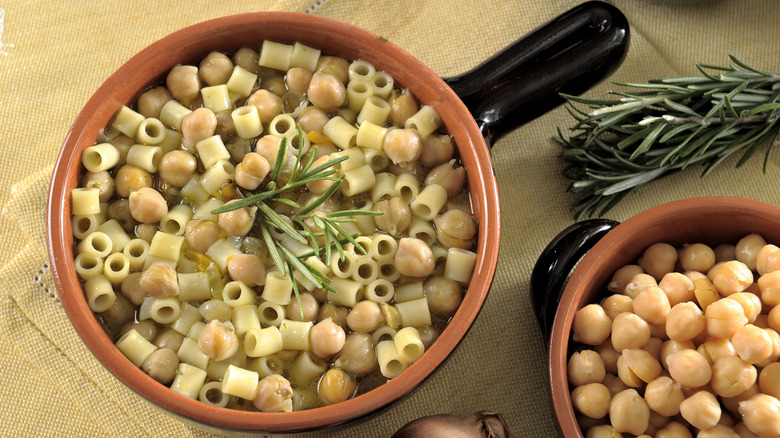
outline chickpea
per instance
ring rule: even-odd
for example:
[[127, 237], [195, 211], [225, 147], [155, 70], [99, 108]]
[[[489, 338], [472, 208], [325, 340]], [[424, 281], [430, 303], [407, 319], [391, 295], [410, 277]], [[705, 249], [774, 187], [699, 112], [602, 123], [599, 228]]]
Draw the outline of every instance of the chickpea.
[[140, 368], [155, 380], [163, 384], [168, 385], [174, 380], [179, 363], [179, 358], [175, 351], [169, 348], [158, 348], [144, 361]]
[[762, 247], [764, 247], [767, 243], [761, 235], [753, 233], [754, 234], [749, 234], [740, 239], [735, 246], [735, 259], [747, 265], [750, 270], [756, 270], [756, 260], [758, 253]]
[[132, 232], [137, 223], [137, 222], [132, 216], [130, 212], [129, 201], [125, 198], [118, 198], [110, 203], [107, 210], [107, 218], [116, 220], [126, 232]]
[[757, 374], [756, 368], [749, 363], [736, 356], [726, 356], [718, 359], [712, 367], [711, 389], [718, 395], [722, 397], [734, 397], [744, 392], [756, 382]]
[[348, 308], [338, 306], [332, 303], [324, 303], [320, 308], [318, 316], [319, 321], [323, 320], [327, 318], [331, 318], [335, 323], [339, 325], [343, 328], [348, 328], [346, 321], [346, 318], [349, 312]]
[[330, 119], [329, 117], [325, 112], [318, 108], [313, 106], [307, 106], [301, 113], [297, 120], [304, 132], [323, 132], [324, 126]]
[[287, 72], [285, 78], [285, 82], [289, 90], [302, 95], [308, 90], [311, 79], [312, 79], [313, 73], [307, 69], [300, 67], [292, 67]]
[[687, 349], [694, 349], [696, 348], [695, 344], [691, 341], [686, 341], [680, 342], [669, 339], [663, 342], [660, 351], [660, 361], [663, 366], [668, 370], [668, 357], [675, 352]]
[[662, 370], [661, 364], [647, 351], [642, 349], [624, 349], [618, 360], [618, 374], [626, 385], [633, 387], [638, 387], [644, 384], [652, 381], [659, 377]]
[[721, 407], [714, 395], [707, 391], [699, 391], [689, 397], [680, 404], [680, 415], [693, 426], [699, 429], [707, 429], [716, 425], [721, 417]]
[[755, 268], [759, 275], [763, 275], [780, 269], [780, 248], [772, 244], [766, 244], [760, 249], [756, 255], [756, 266]]
[[761, 299], [764, 305], [772, 307], [780, 304], [780, 271], [774, 271], [761, 276], [757, 280], [761, 295]]
[[723, 357], [732, 356], [736, 356], [736, 352], [730, 340], [722, 338], [709, 337], [697, 347], [697, 350], [707, 359], [710, 364], [714, 364], [718, 360]]
[[108, 171], [101, 171], [96, 173], [90, 172], [86, 172], [83, 178], [81, 186], [86, 187], [99, 188], [99, 202], [107, 202], [112, 199], [116, 190], [116, 184], [113, 178]]
[[442, 186], [445, 190], [450, 198], [455, 196], [462, 191], [466, 182], [466, 171], [464, 167], [458, 166], [454, 159], [450, 161], [436, 166], [429, 171], [424, 181], [425, 185], [437, 184]]
[[572, 325], [572, 337], [574, 341], [590, 345], [597, 345], [601, 344], [609, 337], [612, 327], [612, 321], [607, 315], [601, 305], [595, 304], [589, 304], [578, 310], [575, 314]]
[[158, 332], [158, 327], [153, 321], [149, 320], [144, 320], [142, 321], [135, 321], [127, 323], [120, 331], [119, 336], [123, 335], [132, 329], [137, 331], [141, 336], [150, 342], [153, 342]]
[[731, 341], [739, 357], [751, 364], [760, 362], [766, 359], [773, 353], [774, 347], [773, 341], [769, 334], [763, 329], [751, 324], [747, 324], [738, 328], [731, 339]]
[[728, 261], [722, 263], [715, 273], [712, 282], [718, 291], [723, 296], [728, 296], [734, 293], [741, 292], [753, 283], [753, 275], [751, 270], [748, 265], [738, 261]]
[[200, 96], [201, 82], [198, 73], [198, 67], [187, 65], [177, 65], [171, 69], [166, 79], [166, 85], [172, 97], [187, 106]]
[[149, 295], [160, 298], [178, 295], [179, 291], [177, 272], [173, 266], [164, 262], [154, 262], [144, 271], [140, 279], [139, 283], [144, 292]]
[[315, 68], [315, 72], [332, 75], [342, 83], [346, 83], [349, 78], [349, 68], [350, 62], [343, 58], [335, 56], [324, 55], [319, 58]]
[[158, 230], [158, 226], [155, 224], [137, 224], [134, 229], [134, 233], [136, 237], [146, 241], [146, 242], [150, 243]]
[[261, 89], [254, 92], [247, 100], [247, 105], [252, 105], [256, 107], [262, 123], [266, 125], [272, 121], [274, 117], [282, 113], [283, 107], [283, 101], [279, 96], [265, 89]]
[[111, 332], [115, 332], [129, 322], [132, 321], [135, 315], [135, 308], [128, 298], [121, 294], [116, 294], [116, 297], [112, 306], [107, 310], [101, 313], [101, 318], [110, 328]]
[[635, 435], [641, 435], [647, 430], [649, 423], [649, 419], [650, 413], [648, 405], [635, 389], [631, 388], [618, 393], [612, 398], [609, 410], [609, 414], [612, 425], [617, 432], [624, 433], [629, 433]]
[[316, 72], [311, 77], [307, 91], [307, 95], [311, 103], [316, 107], [327, 113], [333, 112], [343, 105], [346, 101], [347, 97], [346, 88], [343, 81], [332, 74]]
[[661, 325], [665, 324], [667, 315], [670, 310], [670, 304], [668, 298], [663, 290], [658, 286], [646, 288], [635, 296], [633, 302], [633, 312], [652, 325]]
[[731, 427], [724, 424], [717, 424], [709, 429], [702, 430], [697, 434], [697, 438], [740, 438], [740, 435]]
[[183, 335], [171, 329], [167, 329], [160, 332], [155, 338], [153, 342], [157, 347], [162, 349], [165, 348], [169, 349], [175, 352], [179, 350], [184, 339]]
[[632, 277], [637, 274], [643, 273], [642, 268], [638, 265], [633, 264], [623, 266], [617, 270], [616, 270], [606, 288], [611, 292], [616, 293], [622, 293], [625, 287]]
[[739, 292], [729, 296], [729, 299], [735, 300], [741, 305], [749, 323], [754, 323], [762, 309], [762, 303], [760, 298], [756, 294], [749, 292]]
[[140, 306], [146, 296], [146, 294], [140, 284], [140, 280], [142, 276], [143, 272], [131, 272], [120, 284], [120, 293], [127, 298], [130, 302], [136, 306]]
[[642, 348], [646, 351], [654, 358], [660, 363], [661, 361], [661, 351], [663, 344], [665, 340], [657, 337], [652, 337]]
[[404, 126], [406, 120], [416, 113], [419, 108], [418, 104], [413, 96], [405, 90], [400, 94], [390, 99], [391, 108], [388, 119], [394, 126]]
[[627, 295], [617, 294], [613, 294], [604, 299], [601, 303], [607, 316], [614, 320], [619, 313], [627, 312], [632, 314], [633, 310], [633, 299]]
[[776, 331], [780, 331], [780, 306], [775, 305], [769, 312], [767, 319], [767, 323], [769, 327]]
[[775, 437], [780, 436], [780, 400], [770, 395], [764, 394], [756, 394], [750, 398], [739, 403], [739, 412], [742, 416], [743, 421], [746, 427], [752, 432], [763, 437]]
[[572, 402], [576, 410], [590, 418], [603, 418], [608, 413], [611, 399], [611, 395], [606, 386], [600, 383], [591, 383], [576, 387], [571, 394]]
[[208, 220], [189, 220], [185, 228], [185, 239], [189, 247], [193, 250], [199, 253], [205, 253], [211, 245], [224, 235], [224, 232], [218, 224]]
[[672, 421], [665, 426], [657, 431], [654, 438], [692, 438], [693, 436], [687, 427], [681, 423], [676, 421]]
[[183, 117], [181, 127], [184, 143], [188, 148], [192, 148], [198, 142], [214, 135], [217, 127], [217, 117], [211, 109], [204, 107], [200, 107]]
[[324, 373], [318, 385], [318, 395], [319, 399], [323, 404], [328, 405], [347, 400], [353, 397], [357, 388], [357, 382], [349, 373], [337, 368], [332, 368]]
[[606, 374], [604, 363], [599, 354], [592, 350], [584, 350], [573, 353], [569, 359], [567, 366], [567, 372], [569, 383], [576, 387], [590, 383], [598, 383], [602, 382]]
[[647, 384], [644, 396], [649, 408], [661, 415], [671, 417], [676, 416], [679, 412], [680, 404], [685, 398], [680, 384], [667, 376], [660, 376]]
[[434, 219], [434, 223], [436, 227], [437, 240], [446, 247], [452, 247], [464, 249], [472, 249], [475, 243], [474, 239], [477, 232], [475, 220], [471, 214], [459, 209], [450, 209], [441, 214]]
[[[611, 425], [607, 424], [596, 424], [590, 427], [582, 426], [582, 431], [587, 430], [585, 437], [588, 438], [609, 438], [622, 437], [622, 434], [618, 433]], [[582, 424], [581, 418], [577, 420]]]
[[291, 412], [292, 410], [294, 392], [289, 381], [279, 374], [272, 374], [261, 379], [258, 383], [258, 389], [252, 401], [253, 405], [259, 410], [263, 412]]
[[712, 375], [712, 369], [706, 358], [697, 351], [693, 349], [683, 349], [670, 354], [666, 358], [667, 367], [671, 377], [682, 385], [688, 388], [698, 388], [703, 386], [710, 382]]
[[440, 275], [435, 275], [426, 280], [423, 287], [423, 291], [428, 303], [428, 307], [432, 313], [442, 316], [452, 316], [459, 307], [462, 300], [464, 289], [458, 282]]
[[776, 398], [780, 398], [780, 362], [776, 362], [769, 364], [762, 369], [758, 377], [758, 384], [761, 392], [772, 396]]
[[422, 150], [422, 139], [417, 131], [413, 129], [391, 129], [386, 135], [383, 142], [382, 149], [390, 160], [395, 164], [403, 166], [417, 161], [421, 154]]
[[129, 194], [128, 200], [131, 215], [136, 221], [147, 224], [151, 224], [158, 223], [164, 215], [168, 213], [168, 206], [166, 201], [158, 191], [150, 187], [143, 187]]
[[138, 98], [136, 104], [139, 113], [148, 118], [159, 118], [162, 107], [173, 98], [171, 94], [165, 86], [158, 86], [150, 89], [141, 94]]
[[234, 66], [233, 62], [229, 57], [222, 53], [218, 52], [212, 52], [202, 59], [199, 65], [199, 76], [201, 80], [210, 86], [225, 84], [232, 74]]
[[232, 58], [233, 63], [252, 73], [260, 73], [262, 69], [259, 65], [259, 54], [256, 50], [246, 47], [238, 49], [233, 55]]
[[203, 330], [199, 338], [199, 345], [202, 352], [210, 358], [216, 361], [226, 360], [234, 356], [238, 352], [239, 340], [234, 330], [218, 320], [214, 319], [209, 322]]
[[253, 190], [260, 186], [263, 181], [270, 171], [270, 165], [267, 159], [259, 154], [251, 152], [244, 156], [240, 163], [238, 163], [235, 169], [235, 180], [237, 185], [248, 190]]
[[266, 273], [265, 267], [263, 263], [263, 259], [256, 255], [243, 253], [230, 256], [227, 261], [227, 267], [228, 273], [232, 279], [240, 281], [250, 287], [264, 285]]
[[705, 330], [706, 323], [704, 314], [698, 306], [692, 301], [681, 302], [673, 306], [668, 313], [665, 325], [668, 338], [678, 341], [687, 341], [693, 339]]
[[[218, 225], [231, 236], [244, 236], [248, 234], [254, 224], [256, 208], [254, 207], [244, 207], [239, 209], [220, 213], [218, 216]], [[231, 200], [224, 205], [228, 205], [239, 200]]]
[[[270, 168], [274, 168], [281, 144], [281, 138], [271, 135], [264, 135], [255, 143], [255, 152], [265, 158], [269, 164]], [[285, 165], [287, 160], [291, 156], [288, 148], [288, 152], [285, 156], [282, 164]]]
[[708, 279], [707, 275], [703, 273], [696, 271], [686, 271], [682, 274], [693, 282], [700, 279], [705, 278], [703, 279]]
[[740, 422], [733, 427], [734, 431], [737, 433], [740, 438], [760, 438], [759, 436], [750, 431], [744, 423], [745, 422]]
[[671, 272], [666, 274], [665, 274], [659, 282], [658, 285], [666, 294], [670, 305], [673, 306], [679, 303], [694, 300], [694, 283], [689, 277], [684, 274], [677, 272]]
[[611, 397], [618, 393], [629, 388], [617, 375], [611, 373], [607, 373], [604, 379], [601, 383], [609, 390]]
[[171, 185], [177, 187], [184, 187], [194, 174], [197, 169], [197, 159], [189, 152], [182, 150], [174, 150], [164, 154], [161, 159], [158, 168], [158, 174], [161, 179]]
[[705, 313], [707, 332], [712, 336], [724, 338], [731, 338], [736, 332], [738, 328], [747, 324], [747, 318], [741, 305], [736, 301], [726, 298], [722, 298], [707, 307]]
[[658, 284], [655, 278], [649, 274], [645, 273], [639, 273], [630, 278], [623, 290], [623, 294], [629, 297], [633, 300], [640, 292], [650, 287], [657, 287]]
[[358, 378], [369, 374], [378, 368], [378, 365], [371, 335], [366, 333], [349, 333], [346, 337], [344, 346], [334, 361], [334, 366], [345, 370], [353, 374]]
[[118, 195], [126, 198], [133, 192], [141, 188], [147, 187], [151, 187], [153, 183], [153, 179], [150, 173], [135, 166], [125, 164], [119, 168], [115, 176], [116, 192]]
[[346, 321], [348, 326], [352, 331], [360, 333], [370, 333], [380, 327], [385, 323], [383, 314], [378, 304], [368, 300], [362, 300], [355, 305], [349, 313]]
[[340, 352], [344, 346], [346, 341], [346, 335], [344, 329], [339, 325], [333, 322], [332, 318], [326, 318], [313, 326], [310, 332], [312, 353], [321, 358], [328, 358]]
[[617, 315], [614, 319], [612, 325], [612, 334], [611, 338], [612, 344], [616, 351], [621, 352], [625, 349], [630, 348], [642, 348], [649, 340], [651, 335], [649, 324], [636, 314], [625, 312]]
[[372, 209], [383, 214], [374, 216], [374, 221], [378, 229], [386, 232], [391, 235], [398, 237], [406, 231], [411, 223], [412, 217], [412, 213], [410, 207], [404, 200], [396, 196], [394, 196], [388, 199], [384, 199], [374, 204]]
[[266, 73], [271, 73], [271, 76], [264, 77], [261, 81], [261, 88], [270, 92], [277, 96], [282, 97], [287, 91], [286, 85], [283, 76], [274, 72], [273, 73], [266, 71]]
[[598, 345], [594, 346], [593, 350], [597, 352], [601, 357], [605, 365], [605, 369], [608, 373], [617, 374], [618, 370], [617, 365], [617, 361], [620, 355], [614, 348], [609, 337], [605, 341]]
[[[286, 311], [288, 317], [292, 317], [297, 320], [301, 318], [301, 312], [303, 315], [303, 321], [318, 321], [318, 316], [320, 308], [320, 305], [316, 298], [310, 293], [299, 293], [300, 301], [300, 305], [297, 299], [292, 300], [287, 306]], [[303, 312], [300, 311], [302, 307]]]
[[419, 239], [415, 238], [400, 238], [394, 258], [395, 267], [402, 275], [406, 275], [412, 277], [425, 277], [431, 274], [435, 267], [435, 263], [432, 250], [426, 243]]
[[455, 146], [452, 140], [451, 136], [443, 134], [434, 134], [424, 138], [419, 162], [424, 166], [430, 168], [448, 162], [454, 158], [455, 154]]
[[686, 271], [694, 271], [703, 273], [708, 271], [715, 264], [715, 254], [714, 250], [705, 244], [695, 243], [684, 247], [679, 253], [679, 259], [682, 269]]
[[649, 246], [644, 252], [638, 261], [638, 263], [643, 269], [647, 273], [659, 281], [665, 274], [673, 271], [678, 258], [677, 250], [671, 245], [667, 243], [656, 243]]

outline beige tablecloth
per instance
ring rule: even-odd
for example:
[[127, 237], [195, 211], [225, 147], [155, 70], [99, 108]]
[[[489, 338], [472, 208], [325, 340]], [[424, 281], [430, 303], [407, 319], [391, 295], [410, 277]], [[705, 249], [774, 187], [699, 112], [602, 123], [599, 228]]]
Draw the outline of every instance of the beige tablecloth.
[[[80, 108], [108, 75], [144, 46], [182, 27], [214, 17], [248, 11], [271, 10], [303, 11], [345, 20], [391, 39], [445, 77], [466, 71], [522, 35], [581, 2], [574, 0], [436, 0], [374, 2], [351, 0], [178, 1], [164, 0], [66, 2], [61, 0], [5, 0], [0, 2], [0, 176], [2, 216], [0, 223], [0, 397], [0, 436], [211, 436], [156, 410], [124, 387], [94, 359], [73, 330], [57, 298], [46, 256], [44, 218], [49, 179], [60, 145]], [[465, 415], [484, 409], [503, 413], [516, 436], [554, 436], [558, 433], [548, 390], [545, 350], [529, 299], [528, 279], [536, 257], [554, 235], [573, 222], [557, 147], [551, 139], [557, 127], [568, 128], [573, 121], [561, 107], [501, 139], [492, 149], [502, 204], [503, 231], [497, 276], [482, 314], [450, 360], [436, 374], [404, 400], [365, 420], [308, 435], [387, 437], [401, 425], [420, 416], [438, 413]], [[780, 3], [775, 0], [610, 0], [627, 15], [632, 27], [631, 47], [625, 62], [610, 80], [635, 82], [668, 76], [695, 74], [694, 62], [724, 65], [729, 53], [758, 68], [780, 72]], [[766, 174], [761, 173], [761, 157], [736, 170], [732, 159], [702, 180], [696, 168], [635, 191], [608, 215], [618, 221], [665, 201], [699, 195], [743, 196], [780, 204], [780, 157], [773, 152]], [[587, 94], [599, 97], [613, 86], [603, 82]]]

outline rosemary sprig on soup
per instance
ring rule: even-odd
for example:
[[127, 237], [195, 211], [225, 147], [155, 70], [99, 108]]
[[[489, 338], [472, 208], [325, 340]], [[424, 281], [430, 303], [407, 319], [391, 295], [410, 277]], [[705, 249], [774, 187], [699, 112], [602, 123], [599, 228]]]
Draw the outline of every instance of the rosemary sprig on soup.
[[263, 41], [259, 50], [247, 46], [229, 54], [214, 51], [195, 65], [176, 65], [163, 83], [143, 91], [132, 105], [120, 107], [111, 124], [81, 156], [85, 171], [72, 196], [75, 268], [83, 283], [86, 301], [129, 360], [172, 390], [215, 406], [271, 412], [303, 410], [347, 400], [397, 376], [426, 351], [459, 307], [476, 262], [477, 225], [471, 209], [465, 169], [460, 164], [455, 145], [434, 108], [421, 104], [395, 80], [366, 61], [330, 56], [306, 45]]

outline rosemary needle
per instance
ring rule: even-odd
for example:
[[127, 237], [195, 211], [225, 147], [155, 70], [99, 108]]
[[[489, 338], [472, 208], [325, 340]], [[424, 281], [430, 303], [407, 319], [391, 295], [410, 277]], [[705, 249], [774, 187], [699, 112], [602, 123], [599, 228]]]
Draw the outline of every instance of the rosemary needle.
[[590, 99], [562, 94], [567, 101], [566, 109], [576, 121], [567, 139], [559, 129], [554, 139], [562, 145], [561, 158], [567, 163], [563, 173], [570, 181], [568, 191], [576, 195], [572, 207], [576, 220], [592, 216], [602, 216], [633, 190], [666, 176], [695, 165], [703, 166], [702, 177], [734, 153], [742, 153], [735, 167], [740, 167], [762, 148], [766, 147], [764, 163], [765, 172], [769, 154], [780, 129], [780, 74], [759, 71], [731, 56], [727, 67], [695, 64], [701, 76], [667, 78], [646, 83], [614, 83], [635, 91], [610, 91], [614, 99]]

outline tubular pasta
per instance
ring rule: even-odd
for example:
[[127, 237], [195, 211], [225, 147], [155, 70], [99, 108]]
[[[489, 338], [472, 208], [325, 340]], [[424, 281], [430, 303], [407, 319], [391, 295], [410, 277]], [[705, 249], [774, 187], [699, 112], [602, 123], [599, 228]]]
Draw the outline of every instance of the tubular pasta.
[[290, 303], [293, 287], [291, 280], [287, 277], [283, 275], [277, 270], [269, 270], [266, 274], [265, 284], [261, 298], [267, 301], [284, 306]]
[[142, 336], [134, 329], [130, 329], [116, 341], [115, 345], [136, 367], [140, 367], [143, 363], [157, 348], [157, 347]]
[[158, 146], [151, 146], [136, 144], [129, 149], [127, 155], [127, 163], [145, 170], [148, 172], [153, 173], [157, 172], [158, 166], [163, 154], [162, 149]]
[[362, 293], [363, 289], [361, 284], [355, 281], [337, 277], [332, 279], [330, 285], [337, 292], [327, 291], [327, 300], [339, 305], [351, 308], [362, 298]]
[[181, 314], [181, 303], [177, 297], [167, 297], [163, 298], [152, 298], [149, 310], [151, 319], [160, 324], [170, 324], [177, 320]]
[[368, 251], [369, 255], [376, 260], [381, 262], [387, 260], [392, 261], [395, 255], [399, 243], [391, 236], [383, 233], [375, 233], [372, 237], [372, 243]]
[[180, 132], [183, 118], [187, 115], [192, 112], [192, 111], [174, 99], [171, 99], [163, 105], [159, 118], [163, 123], [179, 132]]
[[183, 236], [174, 235], [160, 231], [157, 231], [154, 235], [150, 244], [149, 252], [149, 256], [153, 257], [157, 257], [176, 263], [180, 256], [182, 246], [185, 240]]
[[391, 108], [390, 104], [382, 98], [378, 96], [371, 96], [366, 100], [357, 117], [356, 121], [359, 126], [364, 122], [369, 122], [378, 125], [384, 125], [386, 122], [390, 112]]
[[263, 133], [263, 126], [256, 106], [252, 105], [246, 105], [235, 109], [231, 114], [232, 119], [236, 130], [236, 134], [243, 139], [250, 139], [258, 136]]
[[258, 62], [260, 66], [282, 71], [287, 71], [290, 67], [293, 49], [293, 45], [286, 44], [265, 40], [262, 45]]
[[373, 78], [376, 73], [376, 69], [374, 65], [364, 60], [357, 60], [349, 64], [348, 70], [348, 76], [350, 82], [357, 80], [369, 81]]
[[188, 303], [184, 303], [179, 316], [171, 325], [171, 329], [180, 334], [186, 336], [190, 331], [195, 323], [202, 320], [202, 316], [199, 311], [198, 308]]
[[448, 251], [447, 260], [445, 265], [444, 276], [461, 283], [467, 283], [471, 277], [476, 261], [476, 253], [468, 250], [457, 248], [450, 248]]
[[352, 276], [352, 272], [356, 258], [356, 255], [352, 252], [344, 250], [344, 257], [342, 261], [338, 252], [334, 251], [331, 257], [330, 270], [336, 277], [344, 279], [350, 278]]
[[347, 196], [354, 196], [368, 191], [375, 185], [376, 179], [372, 168], [369, 165], [365, 164], [357, 168], [348, 170], [344, 174], [344, 179], [341, 186], [341, 191]]
[[356, 79], [354, 80], [350, 80], [346, 88], [347, 93], [348, 105], [351, 110], [357, 112], [362, 108], [368, 98], [373, 95], [373, 88], [369, 81], [361, 79]]
[[93, 254], [102, 259], [106, 257], [111, 253], [112, 247], [112, 242], [108, 235], [100, 231], [95, 231], [84, 238], [76, 247], [77, 253], [87, 252]]
[[136, 140], [142, 144], [147, 145], [160, 145], [165, 138], [166, 132], [164, 124], [158, 118], [146, 118], [141, 123], [136, 134]]
[[96, 231], [98, 226], [103, 220], [102, 215], [98, 214], [91, 214], [89, 215], [74, 215], [72, 219], [72, 227], [74, 236], [78, 239], [82, 239], [93, 232]]
[[366, 299], [379, 303], [388, 303], [393, 300], [395, 292], [395, 287], [392, 282], [384, 278], [378, 278], [367, 284], [365, 291], [365, 295]]
[[354, 260], [351, 278], [356, 281], [363, 284], [370, 284], [376, 280], [379, 274], [379, 269], [376, 261], [369, 256], [359, 256]]
[[415, 215], [421, 218], [429, 221], [435, 218], [447, 202], [447, 192], [443, 187], [437, 184], [429, 184], [410, 202], [410, 207]]
[[393, 259], [384, 259], [378, 261], [378, 267], [381, 274], [383, 278], [387, 280], [392, 282], [398, 280], [401, 275], [398, 271], [396, 267]]
[[257, 83], [257, 74], [251, 72], [237, 65], [235, 65], [231, 74], [226, 84], [227, 88], [232, 92], [242, 97], [248, 97]]
[[120, 159], [120, 154], [114, 145], [107, 143], [101, 143], [85, 149], [82, 155], [82, 163], [88, 171], [95, 173], [110, 169], [117, 165]]
[[212, 381], [204, 384], [201, 388], [198, 394], [198, 400], [204, 403], [214, 406], [223, 408], [226, 407], [229, 401], [229, 396], [222, 391], [222, 383], [218, 381]]
[[375, 346], [382, 341], [390, 341], [392, 342], [397, 330], [387, 325], [385, 325], [380, 327], [371, 333], [372, 341]]
[[421, 240], [431, 247], [436, 240], [436, 232], [431, 223], [418, 217], [413, 217], [408, 230], [408, 235]]
[[310, 351], [310, 338], [309, 333], [314, 322], [309, 321], [298, 321], [286, 319], [279, 325], [279, 330], [282, 336], [283, 348], [285, 350], [304, 351]]
[[210, 358], [201, 350], [197, 338], [192, 337], [190, 336], [185, 338], [177, 352], [180, 361], [194, 366], [204, 371], [204, 374]]
[[210, 285], [209, 284], [207, 274], [204, 272], [192, 272], [190, 273], [181, 273], [177, 274], [179, 286], [179, 299], [183, 301], [195, 301], [206, 300], [212, 298]]
[[390, 340], [384, 340], [386, 341], [381, 341], [375, 346], [377, 359], [381, 374], [386, 378], [391, 379], [397, 376], [407, 368], [407, 365], [400, 360], [394, 342]]
[[[360, 122], [356, 138], [356, 146], [377, 151], [382, 151], [382, 146], [388, 129], [382, 126], [382, 123], [377, 123], [372, 120], [368, 119], [360, 121], [360, 116], [357, 117]], [[385, 119], [388, 117], [385, 114]]]
[[116, 299], [116, 295], [112, 285], [106, 276], [102, 275], [97, 275], [88, 279], [84, 286], [85, 295], [89, 306], [92, 311], [98, 313], [104, 312], [113, 306]]
[[100, 192], [99, 188], [90, 187], [86, 188], [74, 188], [71, 192], [71, 200], [72, 204], [71, 209], [71, 214], [78, 216], [88, 216], [101, 214], [100, 202], [99, 199]]
[[218, 240], [211, 245], [205, 254], [208, 257], [219, 267], [222, 272], [227, 272], [227, 262], [230, 257], [241, 253], [241, 251], [225, 239], [224, 238]]
[[204, 172], [201, 176], [200, 183], [207, 192], [212, 195], [218, 195], [222, 188], [233, 180], [235, 171], [235, 167], [227, 160], [220, 160]]
[[142, 239], [138, 238], [129, 241], [124, 247], [122, 251], [128, 258], [131, 271], [138, 271], [142, 269], [149, 254], [149, 243]]
[[285, 368], [284, 363], [280, 357], [276, 354], [272, 354], [267, 356], [257, 358], [249, 362], [248, 367], [259, 374], [260, 378], [266, 377], [273, 374], [281, 374]]
[[300, 386], [304, 386], [322, 375], [327, 369], [327, 368], [323, 362], [314, 359], [309, 351], [304, 351], [298, 355], [289, 369], [291, 380]]
[[128, 107], [123, 105], [118, 112], [111, 124], [111, 127], [116, 130], [131, 138], [135, 138], [138, 128], [145, 118], [144, 116]]
[[171, 389], [191, 399], [195, 399], [198, 395], [205, 382], [207, 375], [206, 371], [202, 369], [187, 363], [180, 363], [173, 382], [171, 386]]
[[413, 327], [404, 327], [395, 334], [393, 341], [399, 356], [399, 360], [407, 364], [411, 364], [421, 357], [425, 350], [424, 344], [421, 339], [419, 331]]
[[397, 176], [394, 186], [394, 188], [399, 197], [408, 204], [414, 200], [420, 194], [420, 183], [418, 178], [414, 174], [407, 172]]
[[122, 253], [112, 253], [104, 260], [104, 274], [111, 284], [115, 286], [119, 285], [129, 274], [131, 270], [130, 261], [126, 255]]
[[234, 307], [232, 310], [231, 318], [235, 331], [238, 336], [245, 334], [248, 330], [256, 328], [262, 328], [259, 319], [257, 306], [250, 304]]
[[407, 119], [404, 125], [405, 128], [409, 129], [409, 128], [417, 130], [423, 139], [434, 132], [440, 127], [442, 122], [440, 116], [432, 106], [424, 105], [414, 115]]
[[382, 171], [387, 168], [390, 163], [390, 161], [386, 154], [381, 150], [369, 149], [367, 147], [364, 151], [364, 155], [366, 163], [373, 169], [376, 174]]
[[111, 245], [112, 247], [111, 252], [118, 252], [123, 251], [124, 248], [131, 239], [125, 230], [116, 219], [110, 219], [97, 226], [97, 231], [105, 233], [111, 241]]
[[262, 357], [277, 353], [282, 350], [283, 346], [282, 336], [280, 330], [275, 326], [271, 326], [266, 328], [257, 328], [248, 330], [245, 334], [243, 345], [244, 350], [247, 356], [252, 357]]
[[407, 283], [399, 285], [395, 287], [395, 302], [398, 303], [420, 299], [425, 297], [424, 292], [423, 281], [415, 281]]
[[160, 230], [166, 233], [176, 235], [182, 235], [185, 231], [187, 222], [192, 218], [192, 208], [185, 204], [178, 204], [169, 210], [167, 214], [162, 217], [160, 221]]
[[229, 110], [233, 108], [233, 105], [229, 90], [226, 84], [221, 84], [219, 85], [209, 86], [201, 88], [201, 94], [203, 102], [203, 106], [210, 109], [215, 113]]
[[341, 149], [348, 149], [356, 145], [357, 128], [340, 116], [337, 116], [330, 119], [323, 127], [323, 132], [333, 143], [335, 145]]
[[286, 317], [286, 309], [281, 305], [266, 301], [257, 306], [258, 314], [261, 325], [266, 326], [279, 326]]
[[221, 161], [230, 159], [230, 154], [226, 148], [219, 135], [213, 135], [213, 136], [206, 138], [195, 143], [195, 148], [201, 161], [206, 169], [210, 168]]
[[240, 306], [254, 303], [256, 295], [255, 291], [241, 281], [234, 280], [227, 283], [223, 288], [222, 295], [222, 299], [225, 303], [234, 308]]
[[222, 392], [249, 400], [253, 399], [257, 389], [259, 378], [258, 373], [233, 365], [229, 365], [222, 380]]
[[428, 306], [427, 299], [425, 297], [407, 301], [396, 303], [396, 307], [400, 313], [403, 326], [410, 326], [417, 327], [431, 325], [431, 315]]
[[386, 99], [392, 91], [394, 84], [394, 79], [388, 74], [382, 71], [377, 71], [375, 75], [372, 78], [371, 82], [373, 87], [373, 91], [374, 95], [381, 97], [382, 99]]
[[295, 42], [292, 51], [290, 58], [290, 67], [299, 67], [304, 68], [310, 71], [314, 71], [315, 70], [320, 57], [321, 51], [298, 42]]
[[87, 280], [103, 273], [103, 260], [95, 254], [86, 252], [78, 253], [74, 259], [75, 271], [82, 280]]

